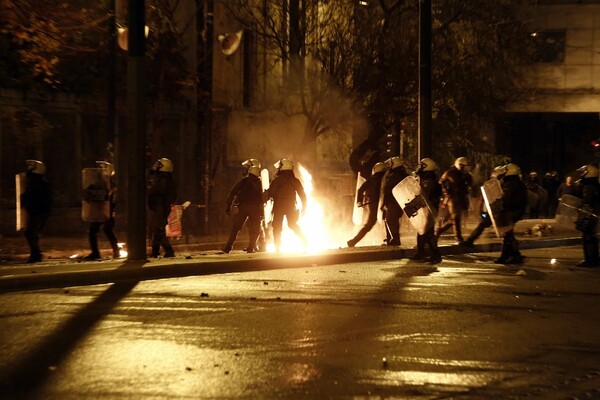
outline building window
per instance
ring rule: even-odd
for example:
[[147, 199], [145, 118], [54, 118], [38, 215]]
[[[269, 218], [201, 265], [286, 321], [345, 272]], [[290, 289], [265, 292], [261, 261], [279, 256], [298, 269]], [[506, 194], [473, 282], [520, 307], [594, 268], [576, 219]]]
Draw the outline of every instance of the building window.
[[534, 41], [534, 58], [536, 62], [543, 63], [564, 63], [565, 55], [566, 31], [562, 30], [549, 31], [533, 32], [532, 37]]

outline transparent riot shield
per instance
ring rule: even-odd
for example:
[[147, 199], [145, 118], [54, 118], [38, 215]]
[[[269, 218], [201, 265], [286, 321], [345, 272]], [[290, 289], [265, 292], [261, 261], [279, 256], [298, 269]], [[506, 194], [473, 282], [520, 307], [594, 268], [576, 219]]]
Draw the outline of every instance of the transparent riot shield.
[[579, 218], [583, 200], [582, 199], [572, 195], [563, 195], [560, 199], [555, 216], [555, 220], [556, 224], [569, 228], [574, 228], [577, 220]]
[[482, 193], [488, 213], [490, 216], [494, 230], [498, 238], [502, 238], [506, 232], [510, 231], [513, 227], [513, 222], [509, 219], [507, 214], [503, 212], [503, 201], [502, 197], [503, 193], [499, 179], [493, 178], [484, 183], [484, 184], [481, 188]]
[[429, 229], [435, 225], [435, 216], [426, 198], [421, 192], [421, 186], [414, 176], [409, 176], [405, 178], [392, 189], [392, 193], [396, 200], [402, 208], [406, 215], [418, 234], [423, 235]]
[[110, 179], [103, 168], [86, 168], [82, 170], [82, 187], [83, 191], [82, 198], [82, 220], [85, 222], [105, 222], [110, 216], [109, 192], [110, 186]]
[[23, 207], [22, 209], [21, 198], [22, 195], [25, 191], [25, 185], [26, 173], [20, 173], [15, 175], [16, 192], [16, 230], [19, 231], [24, 230], [26, 226], [27, 216], [27, 212]]
[[361, 176], [359, 171], [357, 177], [355, 193], [353, 209], [352, 217], [352, 221], [354, 225], [362, 225], [364, 220], [364, 215], [365, 207], [359, 207], [357, 203], [358, 195], [358, 190], [365, 181], [365, 179]]

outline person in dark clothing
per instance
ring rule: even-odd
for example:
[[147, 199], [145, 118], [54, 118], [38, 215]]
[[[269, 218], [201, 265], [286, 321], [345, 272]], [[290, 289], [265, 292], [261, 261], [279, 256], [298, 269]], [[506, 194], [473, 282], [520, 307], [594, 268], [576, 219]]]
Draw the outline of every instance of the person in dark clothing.
[[550, 171], [545, 173], [542, 183], [542, 187], [546, 190], [548, 198], [545, 213], [548, 218], [553, 218], [555, 214], [557, 208], [558, 202], [558, 198], [556, 197], [557, 191], [561, 183], [560, 179], [558, 175], [557, 171]]
[[51, 188], [44, 175], [46, 168], [43, 162], [36, 160], [26, 160], [27, 168], [25, 179], [25, 190], [21, 196], [21, 207], [24, 208], [27, 214], [26, 223], [24, 234], [30, 249], [30, 255], [27, 261], [29, 263], [34, 263], [42, 260], [42, 254], [39, 244], [39, 235], [48, 220], [51, 210], [53, 201]]
[[358, 242], [373, 228], [377, 221], [377, 214], [379, 209], [379, 205], [382, 180], [387, 168], [383, 162], [378, 162], [373, 166], [371, 175], [359, 188], [357, 194], [357, 203], [359, 207], [367, 207], [368, 213], [367, 221], [355, 236], [347, 242], [348, 247], [355, 247]]
[[556, 192], [556, 197], [559, 201], [563, 195], [574, 195], [574, 197], [577, 193], [576, 185], [573, 183], [573, 179], [570, 175], [565, 178], [565, 182], [561, 183]]
[[447, 230], [451, 227], [453, 227], [456, 240], [461, 244], [464, 240], [462, 234], [462, 222], [463, 214], [467, 212], [469, 208], [469, 194], [472, 184], [473, 179], [469, 171], [470, 164], [465, 157], [460, 157], [455, 160], [454, 165], [441, 176], [440, 181], [444, 196], [442, 202], [443, 206], [448, 207], [449, 219], [443, 222], [437, 229], [436, 234], [438, 238]]
[[392, 245], [397, 246], [401, 245], [400, 232], [400, 221], [404, 213], [400, 206], [393, 195], [392, 190], [401, 181], [408, 176], [408, 172], [400, 157], [396, 156], [386, 160], [385, 164], [389, 169], [383, 179], [383, 202], [382, 209], [385, 222], [387, 226], [386, 233], [386, 241], [387, 245]]
[[232, 206], [237, 208], [237, 212], [233, 216], [233, 224], [230, 235], [222, 251], [226, 254], [230, 252], [239, 232], [247, 222], [249, 237], [249, 244], [245, 251], [252, 254], [256, 249], [257, 240], [259, 236], [260, 232], [261, 217], [263, 213], [262, 188], [260, 178], [260, 166], [249, 166], [247, 175], [237, 181], [230, 191], [227, 197], [225, 211], [227, 215], [231, 215]]
[[598, 167], [594, 164], [589, 164], [582, 167], [578, 170], [582, 174], [579, 186], [580, 190], [580, 196], [583, 200], [579, 216], [575, 224], [577, 229], [582, 232], [582, 242], [584, 259], [577, 264], [578, 267], [584, 267], [588, 268], [600, 266], [600, 258], [596, 231], [600, 209], [600, 194], [599, 171]]
[[[421, 188], [422, 194], [433, 209], [431, 211], [435, 214], [438, 207], [442, 194], [442, 190], [436, 173], [437, 167], [435, 161], [429, 158], [423, 158], [420, 162], [416, 172]], [[434, 232], [435, 228], [435, 222], [423, 235], [417, 234], [417, 250], [416, 254], [409, 258], [412, 260], [422, 260], [430, 262], [432, 264], [437, 264], [441, 262], [442, 258], [437, 243], [437, 237]], [[430, 251], [430, 257], [425, 258], [425, 247], [426, 243], [429, 247]]]
[[[498, 179], [501, 179], [503, 209], [499, 218], [512, 224], [512, 228], [521, 219], [525, 213], [527, 206], [527, 187], [522, 181], [520, 177], [521, 170], [516, 164], [510, 163], [505, 166], [503, 171], [498, 174]], [[514, 234], [514, 229], [511, 229], [504, 234], [501, 255], [494, 263], [501, 264], [519, 264], [523, 262], [523, 257], [519, 250], [519, 243]]]
[[[273, 222], [272, 220], [274, 243], [278, 253], [281, 249], [281, 237], [283, 226], [283, 218], [286, 217], [288, 227], [298, 235], [306, 247], [308, 243], [307, 239], [298, 224], [300, 214], [303, 213], [307, 205], [307, 198], [302, 184], [298, 178], [296, 178], [293, 171], [294, 165], [292, 161], [288, 159], [282, 159], [273, 165], [278, 170], [266, 194], [266, 199], [273, 199]], [[301, 206], [302, 207], [299, 211], [296, 206], [296, 195], [300, 196]]]
[[101, 228], [103, 231], [111, 246], [113, 254], [112, 258], [120, 258], [120, 252], [117, 238], [114, 233], [116, 200], [116, 189], [115, 171], [114, 167], [111, 163], [104, 161], [97, 161], [96, 164], [103, 169], [105, 174], [109, 177], [108, 197], [109, 207], [109, 218], [103, 222], [90, 222], [88, 230], [88, 237], [91, 251], [92, 252], [83, 259], [88, 260], [99, 260], [101, 257], [98, 245], [98, 234]]
[[160, 158], [154, 165], [150, 172], [147, 188], [147, 192], [148, 206], [150, 213], [151, 245], [152, 246], [151, 257], [156, 258], [160, 255], [160, 248], [161, 246], [165, 249], [164, 257], [175, 257], [174, 251], [166, 234], [166, 227], [171, 208], [175, 202], [177, 195], [177, 188], [172, 175], [173, 167], [171, 160], [164, 158]]
[[526, 184], [527, 189], [533, 194], [529, 199], [529, 214], [530, 218], [540, 218], [542, 211], [547, 207], [548, 199], [548, 194], [546, 190], [541, 185], [538, 173], [536, 171], [532, 171], [529, 175]]

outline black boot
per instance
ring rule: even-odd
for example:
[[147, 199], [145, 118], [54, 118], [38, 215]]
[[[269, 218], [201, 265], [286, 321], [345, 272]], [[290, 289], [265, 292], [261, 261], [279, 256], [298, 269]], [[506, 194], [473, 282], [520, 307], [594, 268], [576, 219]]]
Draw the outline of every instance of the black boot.
[[154, 245], [153, 243], [152, 247], [151, 256], [153, 258], [158, 258], [160, 254], [160, 245]]
[[164, 258], [171, 258], [175, 257], [175, 254], [173, 249], [171, 245], [170, 244], [168, 245], [163, 245], [163, 247], [165, 250]]

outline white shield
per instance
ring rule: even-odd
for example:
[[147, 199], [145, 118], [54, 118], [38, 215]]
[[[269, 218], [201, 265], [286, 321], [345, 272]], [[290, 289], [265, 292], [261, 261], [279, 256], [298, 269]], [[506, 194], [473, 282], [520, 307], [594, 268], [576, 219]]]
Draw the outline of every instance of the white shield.
[[19, 231], [24, 230], [26, 226], [27, 216], [27, 211], [22, 207], [21, 202], [21, 196], [25, 191], [25, 187], [26, 173], [20, 173], [15, 175], [16, 192], [16, 230]]
[[82, 200], [82, 220], [85, 222], [103, 222], [109, 219], [110, 215], [109, 193], [110, 185], [110, 179], [103, 168], [86, 168], [82, 170], [82, 187], [83, 191]]
[[[269, 224], [272, 219], [273, 200], [269, 199], [263, 206], [264, 210], [264, 222], [265, 226]], [[261, 183], [263, 192], [268, 190], [270, 186], [270, 182], [269, 171], [266, 169], [262, 169], [261, 174]]]
[[431, 207], [421, 191], [421, 186], [415, 177], [411, 176], [407, 176], [392, 189], [392, 193], [396, 200], [402, 208], [406, 215], [418, 234], [422, 235], [435, 224], [435, 217]]
[[498, 238], [503, 237], [505, 233], [509, 231], [513, 228], [513, 224], [506, 213], [504, 213], [503, 201], [502, 197], [503, 193], [499, 179], [493, 178], [484, 183], [484, 184], [481, 188], [486, 207], [494, 228], [494, 230]]

